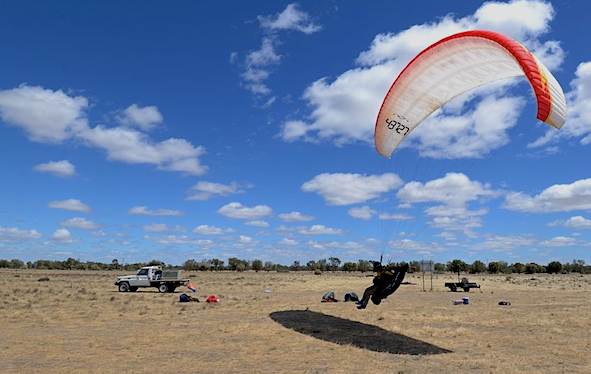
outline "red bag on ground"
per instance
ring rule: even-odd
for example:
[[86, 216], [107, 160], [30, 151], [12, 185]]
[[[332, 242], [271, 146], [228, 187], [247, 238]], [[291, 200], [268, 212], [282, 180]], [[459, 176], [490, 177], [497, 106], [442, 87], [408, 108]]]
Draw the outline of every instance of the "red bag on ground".
[[217, 303], [219, 302], [219, 298], [215, 295], [209, 295], [206, 300], [207, 303]]

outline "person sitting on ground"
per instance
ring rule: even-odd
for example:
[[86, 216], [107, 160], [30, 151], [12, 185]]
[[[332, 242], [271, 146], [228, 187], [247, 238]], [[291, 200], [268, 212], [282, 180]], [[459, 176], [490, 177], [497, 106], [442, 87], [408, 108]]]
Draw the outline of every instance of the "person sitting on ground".
[[179, 301], [182, 302], [200, 302], [200, 300], [195, 296], [191, 296], [184, 293], [179, 296]]
[[373, 285], [369, 287], [364, 291], [362, 299], [357, 304], [357, 309], [365, 309], [371, 297], [372, 302], [377, 305], [381, 303], [381, 300], [386, 298], [397, 290], [401, 283], [408, 269], [408, 264], [404, 264], [400, 266], [389, 265], [385, 267], [379, 262], [375, 261], [373, 263], [375, 273], [377, 273], [373, 280]]
[[338, 300], [336, 299], [334, 291], [327, 291], [322, 297], [321, 303], [322, 302], [338, 302]]

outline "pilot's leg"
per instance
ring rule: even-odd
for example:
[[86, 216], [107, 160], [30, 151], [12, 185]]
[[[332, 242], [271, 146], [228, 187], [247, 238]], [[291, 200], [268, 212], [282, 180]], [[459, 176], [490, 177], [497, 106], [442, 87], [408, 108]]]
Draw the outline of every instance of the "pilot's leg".
[[357, 303], [357, 307], [358, 309], [362, 309], [366, 308], [367, 305], [371, 296], [372, 296], [376, 289], [376, 285], [373, 285], [369, 287], [364, 291], [362, 299], [358, 302]]

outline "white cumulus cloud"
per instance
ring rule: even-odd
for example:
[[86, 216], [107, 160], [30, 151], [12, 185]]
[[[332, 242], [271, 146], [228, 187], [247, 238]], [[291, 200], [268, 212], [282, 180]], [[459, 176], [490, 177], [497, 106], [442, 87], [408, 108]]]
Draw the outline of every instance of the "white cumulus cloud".
[[302, 228], [298, 231], [300, 234], [307, 235], [337, 235], [342, 234], [342, 230], [337, 228], [333, 228], [318, 224], [319, 225], [313, 225], [309, 227]]
[[251, 207], [244, 206], [240, 203], [236, 202], [231, 202], [221, 207], [218, 211], [218, 213], [225, 216], [230, 218], [241, 219], [247, 219], [252, 220], [257, 219], [268, 216], [272, 215], [272, 208], [266, 205], [258, 205]]
[[63, 160], [59, 161], [52, 161], [45, 163], [38, 164], [34, 168], [35, 171], [47, 173], [52, 174], [59, 177], [67, 177], [71, 176], [76, 175], [75, 166], [67, 160]]
[[389, 220], [400, 221], [411, 220], [414, 218], [411, 216], [406, 214], [398, 213], [380, 213], [378, 217], [381, 220]]
[[284, 238], [278, 243], [281, 245], [294, 246], [298, 244], [299, 243], [295, 240], [290, 238]]
[[73, 239], [70, 232], [66, 229], [64, 228], [60, 228], [55, 231], [52, 236], [51, 239], [56, 242], [63, 243], [72, 243]]
[[576, 244], [577, 244], [577, 240], [575, 238], [562, 236], [558, 236], [547, 240], [543, 240], [540, 244], [547, 247], [557, 247], [572, 246]]
[[362, 207], [357, 207], [351, 208], [348, 210], [348, 214], [352, 217], [357, 219], [366, 220], [370, 220], [376, 212], [376, 211], [372, 209], [368, 206], [360, 206]]
[[215, 226], [205, 225], [199, 225], [193, 229], [193, 232], [198, 234], [207, 235], [219, 235], [224, 233], [226, 231], [223, 229]]
[[29, 240], [38, 239], [43, 235], [36, 230], [25, 230], [14, 227], [4, 227], [0, 226], [0, 242], [19, 242]]
[[309, 215], [307, 215], [297, 211], [291, 211], [293, 212], [279, 214], [278, 217], [282, 220], [286, 222], [301, 222], [310, 221], [314, 219], [314, 217]]
[[146, 206], [135, 206], [130, 208], [128, 212], [130, 215], [151, 216], [180, 216], [184, 213], [178, 210], [168, 209], [153, 209], [155, 210], [150, 209]]
[[476, 201], [497, 196], [499, 194], [487, 184], [472, 180], [462, 173], [455, 173], [449, 172], [443, 177], [423, 183], [415, 181], [407, 183], [398, 191], [397, 196], [404, 205], [409, 206], [416, 203], [434, 203], [439, 204], [425, 208], [425, 213], [430, 219], [430, 225], [445, 230], [453, 230], [462, 231], [468, 236], [474, 236], [473, 229], [482, 226], [482, 217], [487, 213], [487, 209], [480, 209], [472, 210], [467, 207], [470, 202]]
[[524, 212], [562, 212], [591, 209], [591, 178], [578, 180], [569, 184], [556, 184], [547, 188], [540, 193], [532, 196], [528, 194], [520, 192], [511, 192], [507, 194], [504, 204], [505, 209]]
[[170, 225], [159, 223], [154, 223], [152, 224], [144, 225], [143, 227], [144, 231], [149, 232], [185, 232], [186, 230], [185, 226], [179, 225]]
[[529, 235], [487, 235], [482, 243], [476, 245], [476, 247], [488, 250], [499, 251], [510, 251], [517, 248], [526, 247], [530, 247], [536, 244], [537, 240], [533, 237]]
[[165, 232], [170, 230], [170, 229], [167, 224], [157, 223], [153, 223], [155, 224], [151, 224], [145, 225], [143, 227], [144, 231], [149, 232]]
[[443, 205], [428, 207], [425, 212], [430, 218], [430, 224], [434, 227], [446, 230], [450, 230], [463, 231], [465, 235], [471, 237], [475, 236], [473, 229], [482, 227], [482, 217], [488, 213], [488, 209], [479, 209], [471, 210], [464, 207], [454, 207]]
[[248, 244], [253, 242], [253, 238], [248, 236], [243, 235], [239, 235], [239, 242], [243, 244]]
[[252, 220], [254, 221], [249, 221], [245, 222], [246, 225], [263, 228], [266, 228], [270, 226], [271, 225], [267, 222], [263, 220]]
[[198, 182], [198, 183], [191, 187], [187, 200], [198, 200], [203, 201], [208, 200], [213, 197], [220, 196], [227, 196], [233, 194], [239, 193], [243, 193], [244, 189], [236, 182], [232, 182], [226, 185], [225, 184], [203, 181]]
[[471, 201], [481, 198], [495, 196], [496, 194], [489, 185], [471, 180], [465, 174], [449, 172], [444, 177], [432, 180], [425, 183], [414, 181], [407, 183], [398, 191], [397, 196], [403, 203], [439, 202], [451, 206], [462, 206]]
[[47, 205], [51, 208], [79, 212], [84, 212], [86, 213], [91, 211], [90, 207], [77, 199], [66, 199], [68, 200], [52, 201]]
[[[260, 15], [257, 17], [260, 27], [266, 33], [262, 39], [260, 48], [249, 52], [244, 59], [244, 70], [241, 75], [243, 82], [243, 86], [257, 96], [263, 96], [270, 95], [272, 91], [266, 83], [267, 80], [271, 74], [271, 67], [280, 63], [282, 56], [277, 52], [277, 48], [281, 43], [279, 36], [279, 32], [289, 30], [297, 31], [306, 34], [311, 34], [320, 30], [322, 28], [313, 22], [309, 14], [299, 9], [297, 4], [293, 3], [288, 5], [282, 12], [274, 15]], [[271, 96], [261, 107], [267, 108], [275, 102], [276, 98]], [[232, 53], [231, 58], [231, 62], [236, 62], [238, 58], [236, 53]]]
[[86, 230], [94, 230], [99, 228], [99, 225], [95, 223], [94, 222], [81, 217], [76, 217], [65, 220], [61, 224], [62, 226], [72, 228], [76, 228]]
[[48, 143], [59, 143], [69, 138], [80, 129], [88, 126], [85, 111], [88, 106], [88, 100], [80, 96], [72, 97], [60, 90], [55, 91], [38, 86], [22, 85], [16, 88], [5, 90], [0, 90], [0, 118], [8, 125], [22, 128], [33, 141]]
[[143, 133], [130, 128], [116, 127], [110, 128], [99, 125], [93, 128], [87, 128], [79, 133], [78, 137], [90, 146], [106, 150], [108, 159], [133, 164], [149, 164], [154, 165], [163, 170], [180, 172], [192, 175], [202, 175], [207, 171], [207, 167], [201, 164], [199, 158], [206, 153], [203, 147], [196, 147], [186, 140], [178, 138], [171, 138], [159, 142], [155, 142]]
[[190, 237], [186, 235], [176, 235], [172, 234], [170, 235], [161, 236], [157, 237], [149, 236], [145, 236], [144, 239], [149, 240], [161, 245], [170, 246], [182, 245], [183, 246], [188, 245], [192, 248], [196, 247], [203, 250], [211, 249], [215, 244], [212, 240], [206, 239], [197, 239]]
[[591, 220], [581, 216], [573, 216], [566, 220], [563, 224], [566, 228], [567, 227], [575, 229], [591, 229]]
[[136, 104], [132, 104], [122, 112], [118, 119], [120, 123], [126, 126], [134, 126], [146, 131], [150, 130], [158, 125], [162, 123], [163, 119], [162, 115], [156, 106], [149, 106], [141, 107]]
[[302, 190], [306, 192], [315, 192], [322, 196], [329, 205], [347, 205], [365, 202], [369, 200], [374, 199], [389, 191], [393, 190], [402, 184], [401, 180], [395, 173], [387, 173], [379, 175], [367, 175], [348, 173], [323, 173], [306, 182], [302, 186]]
[[411, 239], [405, 238], [406, 239], [393, 240], [389, 241], [388, 244], [390, 248], [395, 250], [410, 251], [414, 251], [420, 254], [430, 254], [440, 249], [440, 247], [437, 243], [416, 241]]
[[[73, 140], [88, 146], [106, 151], [108, 159], [133, 164], [151, 164], [163, 170], [180, 172], [192, 175], [203, 175], [208, 168], [200, 163], [200, 157], [205, 154], [205, 148], [198, 146], [194, 146], [185, 139], [171, 138], [161, 141], [155, 141], [142, 132], [128, 127], [108, 127], [101, 125], [93, 127], [89, 126], [86, 110], [88, 106], [88, 100], [80, 96], [70, 96], [60, 90], [52, 90], [37, 86], [22, 85], [14, 89], [0, 90], [0, 117], [4, 123], [23, 129], [31, 140], [46, 143], [60, 143], [66, 140]], [[139, 121], [145, 129], [147, 123], [155, 123], [145, 120], [151, 115], [146, 115], [142, 120], [137, 112], [133, 124], [139, 127]], [[142, 112], [142, 108], [136, 107], [137, 111]], [[131, 121], [128, 115], [126, 122]]]
[[276, 52], [274, 38], [272, 37], [264, 37], [260, 49], [252, 51], [246, 56], [245, 67], [242, 77], [245, 87], [254, 94], [259, 95], [267, 95], [271, 93], [271, 89], [267, 86], [265, 82], [270, 75], [269, 66], [278, 64], [282, 57]]
[[293, 30], [302, 32], [306, 34], [310, 34], [321, 30], [321, 26], [313, 22], [309, 14], [299, 9], [298, 5], [295, 2], [287, 5], [283, 11], [273, 16], [259, 16], [257, 17], [260, 23], [261, 27], [272, 30]]

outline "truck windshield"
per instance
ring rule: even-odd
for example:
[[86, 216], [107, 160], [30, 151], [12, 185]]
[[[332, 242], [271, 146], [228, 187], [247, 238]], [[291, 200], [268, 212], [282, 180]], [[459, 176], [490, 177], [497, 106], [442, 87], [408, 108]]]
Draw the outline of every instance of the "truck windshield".
[[142, 269], [138, 271], [137, 275], [148, 275], [148, 269]]

